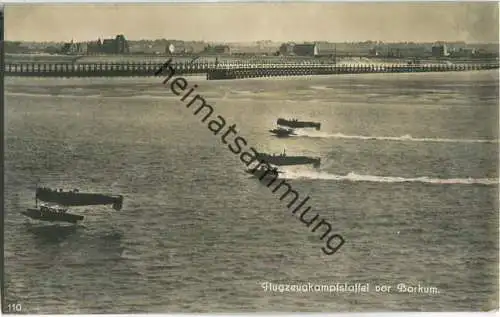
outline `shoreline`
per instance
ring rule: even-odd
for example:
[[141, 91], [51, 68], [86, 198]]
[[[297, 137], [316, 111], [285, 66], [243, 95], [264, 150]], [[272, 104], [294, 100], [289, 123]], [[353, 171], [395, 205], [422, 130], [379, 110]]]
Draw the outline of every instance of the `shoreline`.
[[335, 60], [337, 64], [346, 63], [389, 64], [406, 64], [410, 61], [415, 60], [419, 60], [421, 64], [445, 64], [449, 63], [460, 64], [467, 64], [474, 63], [479, 64], [498, 63], [498, 59], [485, 59], [443, 58], [419, 58], [415, 57], [395, 58], [386, 58], [366, 56], [356, 56], [318, 57], [280, 56], [252, 56], [244, 57], [240, 56], [224, 55], [219, 56], [211, 55], [202, 56], [196, 55], [102, 55], [98, 56], [92, 55], [61, 55], [39, 54], [13, 54], [5, 53], [5, 63], [31, 63], [35, 62], [52, 63], [69, 63], [73, 64], [98, 63], [125, 63], [130, 62], [141, 63], [156, 62], [161, 63], [171, 58], [176, 62], [190, 61], [196, 56], [200, 61], [210, 63], [218, 59], [220, 63], [230, 62], [254, 64], [271, 62], [279, 64], [292, 63], [320, 63], [331, 64]]

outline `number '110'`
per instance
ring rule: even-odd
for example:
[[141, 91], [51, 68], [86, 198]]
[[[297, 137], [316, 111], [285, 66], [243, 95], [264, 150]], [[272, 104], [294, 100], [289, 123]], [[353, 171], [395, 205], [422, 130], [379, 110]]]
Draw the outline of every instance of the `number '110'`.
[[21, 304], [8, 304], [7, 307], [8, 311], [11, 312], [20, 312], [22, 311], [22, 307]]

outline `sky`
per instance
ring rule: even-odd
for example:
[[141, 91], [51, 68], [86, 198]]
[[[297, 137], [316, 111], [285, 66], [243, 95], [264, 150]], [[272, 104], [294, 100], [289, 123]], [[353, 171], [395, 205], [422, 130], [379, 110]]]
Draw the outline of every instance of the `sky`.
[[374, 40], [388, 42], [412, 41], [417, 42], [452, 41], [464, 41], [470, 43], [499, 42], [499, 12], [497, 3], [431, 2], [359, 3], [322, 2], [308, 3], [162, 3], [136, 4], [7, 4], [5, 8], [5, 39], [9, 41], [86, 41], [112, 37], [122, 33], [129, 40], [150, 39], [161, 39], [196, 40], [224, 42], [246, 42], [269, 40], [280, 42], [291, 41], [319, 41], [342, 42]]

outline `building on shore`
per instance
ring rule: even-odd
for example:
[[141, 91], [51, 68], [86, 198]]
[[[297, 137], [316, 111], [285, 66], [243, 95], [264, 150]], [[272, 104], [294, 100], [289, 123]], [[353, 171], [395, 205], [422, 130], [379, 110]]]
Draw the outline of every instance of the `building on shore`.
[[167, 43], [165, 49], [165, 54], [168, 55], [177, 55], [182, 54], [189, 53], [189, 51], [187, 47], [185, 46], [183, 42], [179, 41], [173, 41]]
[[461, 48], [454, 50], [450, 51], [450, 56], [452, 57], [467, 58], [471, 58], [477, 55], [478, 52], [479, 51], [474, 48]]
[[310, 57], [317, 56], [319, 55], [318, 46], [317, 44], [313, 43], [296, 44], [294, 43], [283, 43], [280, 47], [279, 49], [280, 55], [289, 56], [295, 56]]
[[103, 54], [129, 54], [129, 46], [127, 41], [123, 35], [118, 35], [113, 39], [104, 39], [102, 42], [100, 38], [96, 41], [82, 42], [76, 43], [72, 41], [69, 43], [65, 43], [62, 48], [62, 53], [70, 55], [80, 55]]
[[382, 52], [376, 47], [369, 49], [369, 56], [372, 57], [376, 57], [381, 56], [381, 54]]
[[337, 54], [337, 52], [336, 43], [323, 42], [319, 42], [315, 44], [317, 45], [318, 56], [336, 56]]
[[172, 43], [168, 43], [166, 46], [165, 50], [165, 54], [168, 55], [173, 55], [175, 52], [177, 47]]
[[127, 54], [130, 52], [128, 43], [124, 35], [117, 35], [115, 39], [115, 42], [116, 50], [118, 53], [119, 54]]
[[213, 54], [222, 54], [227, 55], [231, 54], [231, 50], [229, 46], [227, 45], [207, 45], [204, 50], [204, 53]]
[[449, 55], [446, 44], [437, 44], [431, 47], [433, 48], [431, 50], [433, 58], [434, 57], [444, 57]]
[[295, 44], [293, 48], [293, 53], [297, 56], [317, 56], [318, 54], [318, 47], [317, 45], [313, 43], [314, 44]]
[[204, 49], [204, 46], [200, 49], [199, 45], [196, 45], [196, 43], [188, 43], [181, 41], [170, 41], [166, 43], [165, 51], [165, 55], [170, 55], [195, 54], [198, 53]]
[[98, 54], [102, 52], [101, 51], [102, 42], [99, 38], [98, 40], [94, 41], [87, 42], [87, 50], [86, 54], [90, 55], [94, 54]]
[[65, 54], [72, 55], [82, 55], [87, 53], [87, 43], [76, 43], [72, 41], [69, 43], [65, 43], [62, 48], [62, 50]]
[[101, 48], [101, 52], [104, 53], [111, 54], [115, 53], [115, 48], [116, 50], [114, 39], [104, 39], [102, 42]]
[[289, 55], [293, 55], [293, 49], [295, 45], [295, 43], [290, 42], [288, 43], [284, 43], [280, 45], [279, 51], [280, 55], [289, 56]]
[[242, 56], [276, 56], [279, 48], [278, 44], [271, 41], [260, 41], [253, 43], [227, 43], [230, 47], [230, 51], [231, 55]]

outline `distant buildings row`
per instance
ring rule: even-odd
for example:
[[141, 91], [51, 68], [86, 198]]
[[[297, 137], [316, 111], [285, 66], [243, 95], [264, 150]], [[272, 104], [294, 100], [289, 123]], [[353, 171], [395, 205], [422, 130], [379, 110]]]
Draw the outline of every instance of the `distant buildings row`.
[[402, 57], [434, 57], [438, 58], [443, 57], [472, 57], [480, 52], [475, 49], [462, 48], [449, 50], [446, 44], [441, 44], [437, 43], [431, 47], [430, 51], [425, 47], [397, 48], [389, 49], [385, 53], [383, 49], [377, 48], [373, 48], [369, 51], [369, 55], [372, 56]]
[[427, 58], [431, 57], [436, 58], [493, 58], [498, 57], [498, 50], [494, 51], [481, 48], [475, 48], [460, 46], [449, 47], [447, 44], [441, 43], [436, 43], [430, 47], [428, 46], [415, 44], [395, 47], [375, 47], [369, 50], [369, 56], [374, 57], [405, 58], [409, 57], [422, 58]]
[[[449, 49], [446, 44], [435, 43], [432, 47], [416, 44], [402, 45], [399, 47], [392, 47], [384, 45], [375, 45], [372, 43], [359, 43], [350, 45], [321, 42], [317, 43], [306, 43], [298, 44], [291, 42], [289, 43], [284, 43], [277, 49], [267, 50], [266, 55], [296, 56], [307, 57], [333, 57], [339, 55], [344, 56], [348, 55], [358, 56], [377, 57], [400, 58], [414, 57], [418, 58], [437, 57], [435, 58], [448, 57], [470, 57], [485, 56], [490, 57], [497, 56], [499, 54], [489, 53], [482, 49], [469, 48], [463, 47]], [[209, 45], [197, 50], [192, 47], [181, 42], [175, 43], [171, 42], [167, 46], [164, 52], [168, 55], [189, 54], [207, 54], [230, 55], [253, 54], [262, 54], [262, 49], [257, 47], [251, 48], [243, 48], [239, 47], [233, 48], [227, 45]]]
[[[242, 47], [240, 46], [232, 47], [228, 45], [207, 45], [201, 48], [179, 41], [172, 41], [167, 44], [165, 52], [168, 55], [197, 54], [235, 55], [255, 54], [264, 55], [283, 55], [306, 56], [320, 56], [317, 44], [300, 44], [290, 43], [282, 44], [278, 50], [274, 47], [267, 47], [267, 48], [257, 45], [253, 47]], [[328, 50], [327, 54], [325, 54], [324, 48], [321, 52], [326, 55], [332, 55], [333, 49]]]
[[173, 41], [167, 43], [165, 50], [165, 54], [170, 55], [195, 54], [201, 53], [223, 55], [231, 55], [231, 50], [228, 45], [208, 45], [200, 47], [200, 45], [187, 44], [181, 41]]
[[341, 50], [337, 50], [336, 44], [327, 43], [317, 44], [300, 44], [289, 43], [282, 44], [279, 50], [280, 55], [299, 56], [326, 56], [349, 55], [349, 53], [359, 55], [365, 54], [371, 57], [408, 58], [409, 57], [434, 57], [438, 58], [445, 57], [471, 57], [483, 55], [492, 55], [483, 50], [472, 48], [454, 48], [450, 50], [446, 44], [435, 43], [429, 50], [426, 46], [412, 45], [407, 45], [400, 47], [393, 48], [387, 47], [379, 47], [375, 46], [370, 48], [359, 45], [356, 52], [353, 50], [349, 51]]
[[113, 39], [103, 39], [105, 40], [98, 39], [97, 41], [83, 42], [76, 43], [72, 41], [69, 43], [65, 43], [60, 52], [64, 54], [77, 55], [107, 54], [126, 54], [130, 53], [130, 51], [128, 43], [124, 36], [125, 35], [118, 35]]
[[[471, 57], [479, 52], [473, 49], [448, 50], [447, 45], [438, 43], [432, 46], [430, 52], [425, 46], [409, 46], [384, 50], [383, 48], [375, 46], [370, 41], [364, 44], [360, 43], [357, 48], [359, 50], [358, 54], [364, 52], [367, 56], [403, 58], [408, 57], [447, 57], [453, 55], [464, 55], [461, 57]], [[101, 54], [130, 54], [130, 49], [129, 44], [123, 35], [118, 35], [113, 39], [107, 39], [88, 42], [77, 43], [71, 42], [64, 45], [62, 49], [62, 53], [67, 54], [84, 55]], [[343, 55], [346, 53], [341, 51], [337, 52], [336, 44], [330, 43], [308, 43], [298, 44], [290, 42], [281, 44], [278, 50], [273, 52], [273, 55], [290, 56], [315, 57], [322, 56], [335, 56], [339, 53]], [[235, 51], [228, 45], [195, 45], [181, 41], [169, 41], [165, 46], [164, 54], [169, 55], [198, 54], [215, 55], [229, 55], [233, 54], [237, 55], [243, 53], [241, 49]], [[247, 53], [258, 53], [256, 52], [248, 52], [247, 48]]]
[[373, 41], [346, 43], [315, 42], [311, 43], [279, 43], [268, 41], [261, 41], [253, 43], [231, 43], [222, 45], [210, 44], [201, 41], [155, 40], [127, 41], [124, 35], [118, 35], [114, 38], [85, 42], [55, 43], [37, 43], [5, 42], [5, 53], [20, 53], [41, 52], [53, 54], [84, 55], [119, 54], [176, 55], [188, 55], [192, 54], [201, 55], [268, 56], [326, 57], [331, 58], [341, 56], [391, 58], [427, 58], [431, 57], [440, 58], [498, 58], [498, 46], [491, 44], [482, 44], [468, 45], [462, 42], [450, 43], [414, 43], [410, 42], [398, 43], [386, 43]]
[[[135, 47], [131, 50], [130, 45], [123, 35], [118, 35], [113, 39], [108, 39], [86, 42], [74, 43], [76, 42], [65, 43], [61, 49], [61, 53], [71, 55], [83, 55], [106, 54], [120, 54], [141, 53], [149, 50], [153, 47], [145, 47], [139, 48]], [[164, 53], [168, 55], [174, 55], [198, 53], [215, 54], [231, 54], [230, 46], [224, 45], [208, 45], [201, 47], [198, 45], [186, 45], [183, 41], [167, 42], [164, 52], [154, 51], [157, 54]]]

